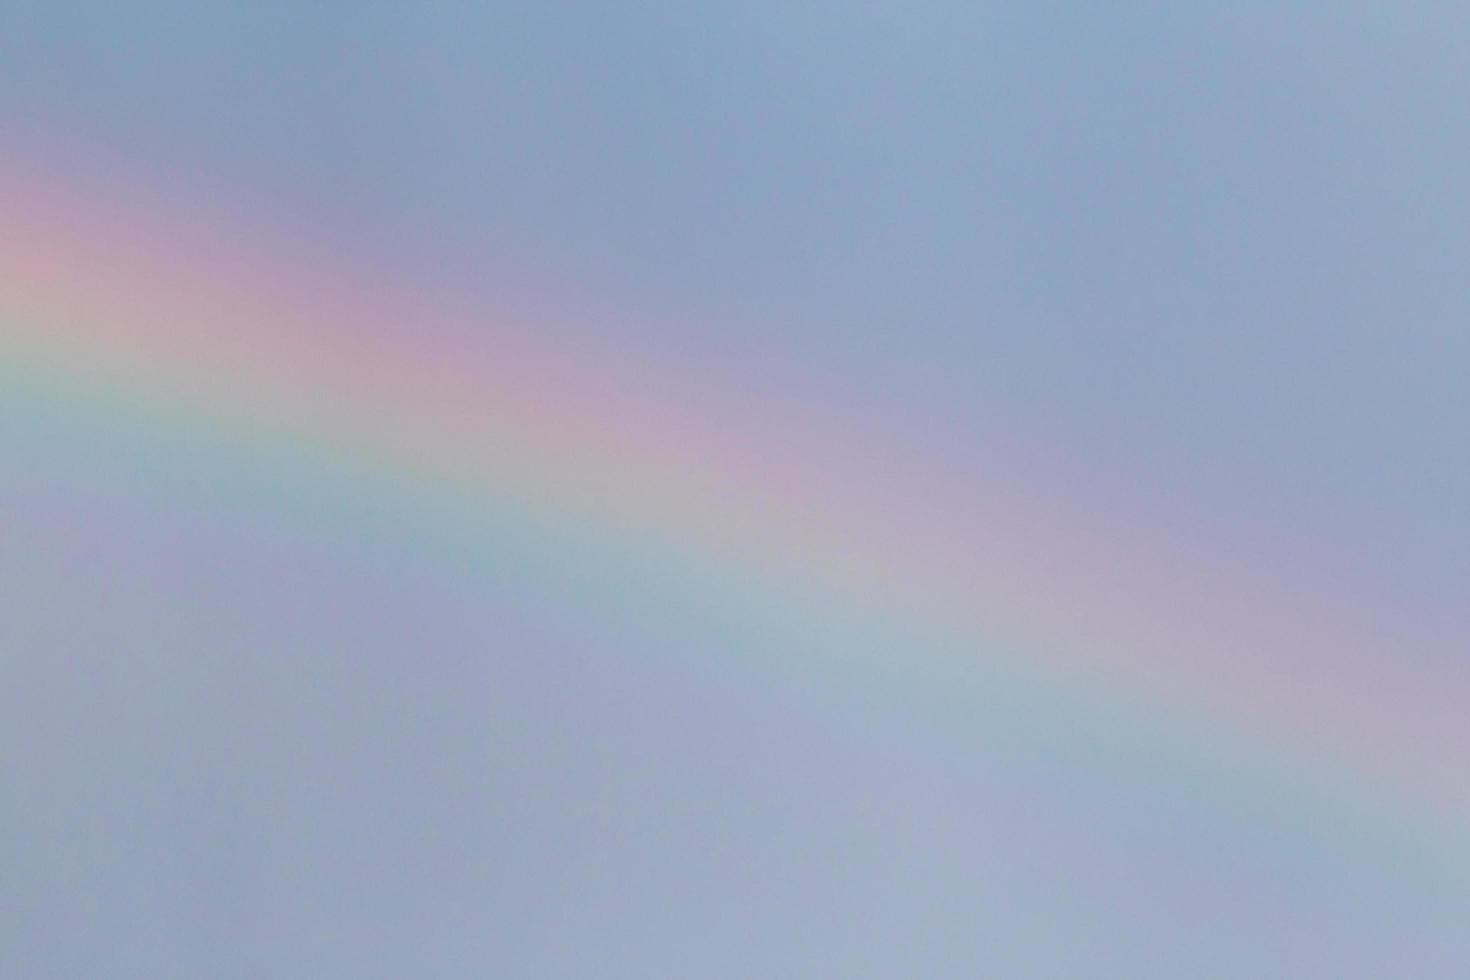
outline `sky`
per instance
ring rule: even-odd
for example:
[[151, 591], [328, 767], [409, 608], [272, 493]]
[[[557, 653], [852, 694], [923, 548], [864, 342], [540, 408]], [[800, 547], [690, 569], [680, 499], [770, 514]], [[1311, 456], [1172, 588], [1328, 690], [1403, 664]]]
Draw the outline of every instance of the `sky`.
[[30, 977], [752, 977], [1244, 978], [1455, 976], [1470, 963], [1470, 327], [1470, 9], [1451, 3], [640, 2], [254, 4], [0, 1], [0, 974]]

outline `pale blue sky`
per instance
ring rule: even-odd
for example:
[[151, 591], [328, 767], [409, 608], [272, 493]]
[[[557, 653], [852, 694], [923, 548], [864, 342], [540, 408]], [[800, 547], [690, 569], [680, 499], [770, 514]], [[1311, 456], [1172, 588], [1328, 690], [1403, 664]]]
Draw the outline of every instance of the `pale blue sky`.
[[[235, 211], [383, 276], [516, 309], [565, 347], [613, 346], [758, 377], [764, 365], [835, 404], [860, 402], [950, 456], [982, 466], [994, 436], [1030, 446], [1122, 496], [1235, 540], [1248, 560], [1287, 565], [1470, 637], [1470, 5], [1460, 3], [634, 2], [254, 4], [0, 0], [0, 148], [128, 194], [147, 184], [217, 215]], [[388, 529], [423, 505], [382, 499], [348, 521], [334, 511], [332, 476], [167, 434], [139, 447], [130, 428], [1, 391], [0, 502], [11, 518], [0, 553], [0, 760], [6, 768], [0, 852], [0, 974], [21, 977], [552, 977], [1433, 978], [1470, 970], [1470, 902], [1338, 828], [1302, 828], [1264, 804], [1241, 811], [1225, 763], [1203, 757], [1161, 774], [1119, 749], [1089, 750], [1088, 722], [974, 679], [976, 717], [814, 667], [775, 667], [855, 642], [816, 611], [782, 618], [717, 578], [690, 584], [635, 549], [583, 568], [583, 547], [504, 525], [456, 548]], [[57, 536], [81, 526], [104, 543], [102, 557], [57, 554]], [[900, 634], [879, 641], [897, 658], [922, 641]], [[653, 599], [620, 584], [651, 575]]]

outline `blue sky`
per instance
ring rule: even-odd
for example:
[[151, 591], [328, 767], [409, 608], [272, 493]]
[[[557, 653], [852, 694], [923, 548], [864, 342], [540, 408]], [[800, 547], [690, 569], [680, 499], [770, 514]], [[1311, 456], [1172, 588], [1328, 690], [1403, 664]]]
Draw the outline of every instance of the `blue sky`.
[[[1453, 3], [638, 2], [251, 4], [0, 2], [0, 153], [45, 160], [58, 174], [195, 203], [201, 214], [246, 218], [403, 285], [495, 302], [570, 350], [622, 349], [721, 368], [759, 397], [769, 373], [839, 405], [858, 401], [937, 453], [980, 468], [1000, 439], [1088, 478], [1055, 492], [1118, 494], [1188, 535], [1206, 526], [1261, 565], [1309, 568], [1318, 580], [1470, 639], [1470, 6]], [[241, 450], [240, 469], [304, 505], [204, 493], [188, 444], [130, 459], [108, 419], [31, 438], [17, 420], [48, 412], [22, 401], [0, 435], [12, 546], [0, 552], [4, 763], [17, 769], [0, 835], [34, 844], [0, 856], [0, 961], [20, 976], [1180, 977], [1451, 976], [1468, 962], [1464, 895], [1281, 822], [1077, 746], [1053, 755], [1027, 741], [1023, 697], [1010, 725], [949, 724], [905, 693], [872, 694], [843, 673], [735, 666], [753, 648], [766, 665], [853, 642], [817, 613], [777, 630], [717, 583], [663, 583], [658, 611], [636, 605], [618, 583], [647, 571], [635, 555], [560, 574], [558, 550], [485, 580], [432, 547], [378, 535], [421, 504], [384, 502], [377, 518], [338, 528], [312, 477]], [[56, 556], [53, 536], [87, 518], [86, 486], [136, 493], [133, 523], [107, 528], [119, 581]], [[193, 511], [246, 530], [201, 544], [181, 568], [149, 565], [149, 536]], [[240, 566], [293, 583], [243, 598], [229, 591]], [[490, 565], [518, 535], [503, 528], [465, 548]], [[1192, 776], [1206, 786], [1229, 775], [1200, 760]], [[521, 761], [487, 773], [494, 750]]]

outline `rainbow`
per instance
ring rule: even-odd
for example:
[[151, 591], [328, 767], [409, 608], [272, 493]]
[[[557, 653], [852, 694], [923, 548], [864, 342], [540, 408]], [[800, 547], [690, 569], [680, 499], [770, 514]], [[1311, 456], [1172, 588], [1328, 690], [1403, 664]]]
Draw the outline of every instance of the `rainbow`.
[[651, 352], [561, 350], [481, 303], [457, 303], [373, 282], [328, 257], [295, 255], [273, 232], [187, 215], [167, 202], [66, 184], [13, 162], [0, 171], [0, 383], [25, 382], [82, 402], [152, 407], [154, 419], [206, 419], [221, 429], [365, 461], [397, 480], [454, 485], [491, 507], [501, 500], [667, 544], [690, 562], [743, 570], [778, 589], [809, 590], [855, 610], [877, 610], [951, 631], [975, 657], [997, 658], [1187, 725], [1204, 725], [1248, 754], [1287, 756], [1303, 772], [1331, 773], [1365, 797], [1387, 796], [1462, 851], [1470, 825], [1470, 699], [1445, 638], [1418, 620], [1275, 568], [1232, 560], [1221, 531], [1187, 534], [1136, 502], [1100, 491], [1083, 504], [1026, 479], [1025, 448], [995, 445], [984, 468], [960, 468], [865, 416], [860, 405], [820, 404], [791, 385], [753, 401], [713, 365], [661, 360]]

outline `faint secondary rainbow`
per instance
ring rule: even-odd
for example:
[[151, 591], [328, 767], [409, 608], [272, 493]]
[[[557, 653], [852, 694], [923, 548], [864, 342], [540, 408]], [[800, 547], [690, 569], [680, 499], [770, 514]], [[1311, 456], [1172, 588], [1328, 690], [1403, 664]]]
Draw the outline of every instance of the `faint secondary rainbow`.
[[1346, 597], [1323, 595], [1311, 583], [1189, 552], [1162, 528], [1119, 524], [1029, 496], [1002, 454], [995, 473], [945, 474], [940, 461], [795, 395], [779, 408], [748, 404], [693, 368], [651, 369], [652, 357], [580, 357], [554, 348], [478, 309], [452, 309], [369, 282], [323, 260], [281, 260], [279, 244], [263, 234], [244, 239], [154, 207], [76, 191], [18, 168], [0, 172], [0, 357], [39, 378], [204, 417], [371, 458], [412, 479], [447, 480], [673, 543], [706, 561], [732, 563], [776, 582], [815, 584], [860, 607], [877, 607], [961, 630], [982, 645], [1028, 659], [1056, 675], [1204, 718], [1225, 731], [1395, 790], [1459, 832], [1470, 828], [1470, 692], [1438, 638], [1404, 617], [1373, 616]]

